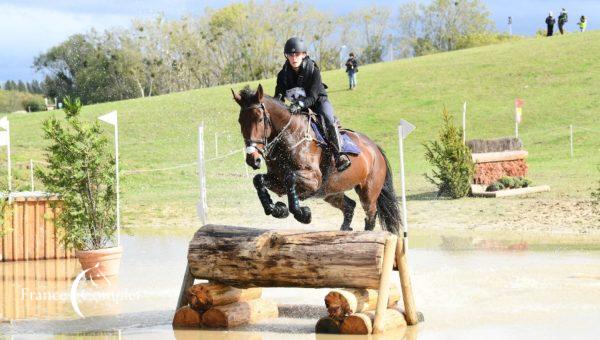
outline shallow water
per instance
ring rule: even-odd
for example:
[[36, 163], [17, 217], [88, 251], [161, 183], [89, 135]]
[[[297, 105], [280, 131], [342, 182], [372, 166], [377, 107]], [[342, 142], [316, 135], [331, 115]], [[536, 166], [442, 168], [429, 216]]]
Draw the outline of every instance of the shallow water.
[[[72, 292], [74, 278], [82, 271], [76, 259], [0, 263], [0, 320], [0, 334], [12, 335], [16, 338], [27, 338], [33, 335], [78, 334], [148, 338], [165, 338], [280, 339], [283, 332], [293, 339], [327, 339], [333, 336], [314, 335], [314, 326], [318, 317], [325, 314], [323, 299], [327, 289], [265, 289], [263, 295], [280, 303], [281, 318], [227, 332], [203, 331], [173, 331], [170, 325], [185, 267], [185, 259], [190, 236], [123, 236], [124, 253], [119, 277], [107, 280], [81, 281]], [[427, 320], [419, 326], [386, 334], [385, 338], [429, 339], [466, 338], [478, 339], [533, 338], [596, 338], [600, 331], [600, 252], [594, 250], [504, 251], [501, 241], [482, 243], [496, 250], [482, 250], [481, 244], [467, 238], [440, 239], [436, 246], [421, 248], [414, 243], [409, 255], [415, 299], [418, 308]], [[85, 317], [81, 318], [75, 311], [74, 303]]]

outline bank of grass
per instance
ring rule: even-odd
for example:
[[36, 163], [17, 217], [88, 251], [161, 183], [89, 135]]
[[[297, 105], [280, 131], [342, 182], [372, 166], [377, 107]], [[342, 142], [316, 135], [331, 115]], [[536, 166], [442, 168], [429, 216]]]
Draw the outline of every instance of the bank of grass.
[[[596, 168], [600, 161], [600, 69], [596, 58], [600, 53], [600, 31], [542, 39], [531, 39], [360, 67], [357, 90], [346, 91], [347, 79], [343, 70], [324, 72], [323, 77], [338, 115], [346, 127], [366, 133], [385, 149], [396, 174], [398, 169], [397, 124], [402, 117], [418, 127], [405, 142], [407, 185], [412, 225], [419, 227], [457, 225], [473, 228], [504, 221], [503, 205], [517, 206], [513, 212], [523, 214], [510, 219], [523, 218], [523, 225], [542, 203], [573, 204], [588, 200], [599, 175]], [[239, 108], [231, 97], [228, 85], [155, 97], [100, 104], [84, 107], [83, 116], [92, 119], [113, 109], [119, 112], [120, 126], [123, 205], [123, 222], [126, 227], [197, 227], [195, 203], [198, 196], [196, 169], [190, 166], [155, 172], [134, 172], [194, 163], [197, 158], [197, 125], [204, 121], [208, 180], [209, 221], [253, 225], [298, 226], [293, 220], [277, 221], [264, 217], [251, 183], [252, 170], [247, 178], [241, 152], [215, 160], [214, 135], [219, 132], [219, 156], [234, 150], [241, 151], [243, 144], [237, 121]], [[468, 101], [467, 138], [491, 138], [514, 135], [514, 101], [516, 97], [524, 99], [523, 120], [519, 133], [529, 154], [530, 177], [534, 184], [549, 184], [553, 191], [530, 198], [488, 199], [436, 200], [432, 192], [436, 189], [422, 177], [430, 166], [425, 162], [423, 143], [436, 137], [441, 121], [441, 112], [446, 106], [459, 123], [463, 101]], [[13, 161], [22, 163], [43, 158], [42, 121], [53, 113], [41, 112], [10, 115]], [[339, 212], [319, 202], [312, 202], [315, 220], [334, 230], [342, 221]], [[600, 229], [596, 220], [563, 223], [549, 217], [547, 223], [554, 228], [589, 227]], [[569, 124], [575, 125], [574, 158], [569, 157]], [[274, 89], [274, 79], [260, 81], [270, 94]], [[354, 227], [362, 229], [361, 215], [357, 214]], [[538, 223], [542, 230], [545, 222], [542, 215]], [[245, 84], [235, 84], [232, 88], [239, 90]], [[112, 129], [106, 125], [106, 133], [112, 135]]]

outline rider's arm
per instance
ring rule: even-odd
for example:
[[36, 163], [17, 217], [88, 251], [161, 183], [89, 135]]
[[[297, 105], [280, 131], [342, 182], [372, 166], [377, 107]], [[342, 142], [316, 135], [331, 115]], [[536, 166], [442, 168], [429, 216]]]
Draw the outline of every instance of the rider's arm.
[[305, 87], [306, 97], [303, 102], [304, 102], [304, 107], [310, 108], [316, 103], [319, 97], [319, 94], [322, 82], [321, 78], [320, 71], [317, 67], [315, 67], [310, 82], [306, 84], [307, 86]]
[[281, 98], [282, 102], [284, 100], [286, 91], [284, 81], [284, 76], [283, 71], [280, 71], [277, 77], [277, 83], [275, 91], [274, 98]]

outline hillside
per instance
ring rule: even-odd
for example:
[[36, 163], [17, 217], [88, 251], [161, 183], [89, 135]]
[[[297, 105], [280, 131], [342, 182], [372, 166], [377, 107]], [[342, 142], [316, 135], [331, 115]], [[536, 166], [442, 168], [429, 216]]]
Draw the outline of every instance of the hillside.
[[[343, 70], [324, 72], [323, 77], [329, 88], [330, 98], [344, 126], [366, 133], [385, 149], [396, 172], [398, 168], [397, 125], [402, 117], [418, 127], [405, 143], [408, 191], [412, 226], [491, 225], [509, 220], [518, 224], [522, 216], [544, 205], [548, 214], [534, 218], [538, 227], [550, 223], [557, 227], [600, 227], [589, 217], [587, 205], [577, 211], [579, 201], [588, 200], [591, 188], [599, 178], [600, 150], [600, 69], [598, 62], [600, 51], [600, 31], [542, 39], [529, 39], [496, 45], [360, 67], [357, 90], [346, 91], [347, 78]], [[239, 106], [231, 99], [230, 85], [156, 97], [86, 106], [82, 115], [90, 119], [112, 110], [119, 110], [124, 223], [130, 227], [196, 226], [195, 209], [198, 188], [194, 164], [197, 156], [197, 125], [204, 121], [206, 127], [206, 158], [215, 158], [214, 134], [219, 133], [218, 156], [242, 149], [243, 145], [237, 121]], [[422, 143], [436, 137], [444, 105], [459, 121], [463, 100], [468, 102], [467, 138], [489, 138], [514, 135], [514, 100], [517, 96], [525, 101], [520, 134], [529, 153], [530, 177], [535, 183], [552, 185], [551, 193], [513, 200], [464, 199], [457, 201], [433, 200], [434, 187], [422, 177], [429, 167], [424, 160]], [[209, 221], [224, 222], [254, 224], [266, 223], [277, 225], [277, 221], [260, 217], [262, 213], [251, 183], [252, 170], [247, 178], [242, 153], [208, 162]], [[13, 161], [19, 163], [43, 159], [41, 122], [53, 113], [10, 114]], [[309, 203], [320, 212], [315, 219], [328, 215], [328, 228], [336, 228], [342, 219], [337, 210], [324, 208], [322, 202]], [[575, 126], [574, 159], [569, 156], [569, 124]], [[260, 81], [269, 93], [274, 92], [274, 79]], [[151, 172], [132, 171], [182, 166], [171, 170]], [[353, 226], [362, 229], [362, 219], [358, 213]], [[567, 210], [568, 217], [555, 215], [560, 209]], [[245, 84], [237, 84], [232, 87], [238, 91]], [[296, 225], [294, 221], [284, 221], [284, 225]], [[28, 176], [22, 169], [19, 175]], [[113, 134], [107, 125], [107, 134]]]

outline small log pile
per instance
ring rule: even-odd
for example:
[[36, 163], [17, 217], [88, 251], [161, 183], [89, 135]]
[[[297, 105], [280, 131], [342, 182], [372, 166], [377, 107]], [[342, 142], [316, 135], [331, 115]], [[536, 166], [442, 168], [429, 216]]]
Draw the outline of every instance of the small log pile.
[[[329, 292], [325, 298], [325, 304], [328, 312], [328, 316], [319, 319], [316, 325], [315, 329], [317, 333], [340, 334], [372, 334], [376, 307], [378, 296], [378, 291], [373, 289], [336, 289]], [[407, 326], [407, 324], [404, 313], [396, 307], [401, 297], [400, 292], [396, 286], [390, 288], [388, 303], [388, 308], [385, 312], [383, 326], [384, 331]]]
[[522, 150], [522, 141], [517, 138], [507, 137], [498, 139], [486, 140], [477, 139], [467, 141], [466, 145], [470, 148], [475, 166], [475, 173], [473, 178], [474, 184], [488, 185], [496, 181], [505, 176], [512, 177], [520, 176], [525, 177], [528, 171], [528, 167], [526, 161], [527, 151]]
[[187, 297], [188, 305], [182, 307], [177, 310], [173, 319], [173, 327], [180, 328], [196, 328], [200, 327], [215, 328], [226, 328], [255, 323], [267, 319], [278, 317], [278, 305], [273, 301], [261, 299], [262, 288], [239, 289], [222, 284], [209, 282], [194, 285], [187, 289]]

